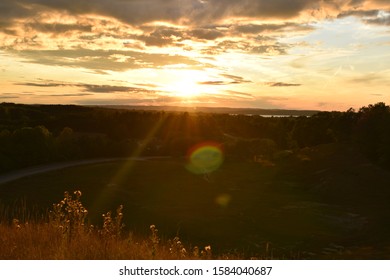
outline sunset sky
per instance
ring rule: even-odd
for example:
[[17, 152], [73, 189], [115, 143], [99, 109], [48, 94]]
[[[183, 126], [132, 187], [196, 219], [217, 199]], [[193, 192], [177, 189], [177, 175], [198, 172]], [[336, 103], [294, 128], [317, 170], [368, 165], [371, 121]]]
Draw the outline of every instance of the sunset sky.
[[35, 104], [68, 104], [91, 105], [113, 104], [128, 105], [161, 105], [298, 109], [345, 110], [379, 102], [390, 103], [390, 0], [100, 0], [0, 0], [0, 102], [9, 102]]

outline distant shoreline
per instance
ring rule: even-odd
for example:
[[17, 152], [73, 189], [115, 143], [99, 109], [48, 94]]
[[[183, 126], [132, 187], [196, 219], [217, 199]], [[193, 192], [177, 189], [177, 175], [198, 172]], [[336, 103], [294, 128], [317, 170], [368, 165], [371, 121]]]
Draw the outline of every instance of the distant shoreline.
[[300, 110], [278, 109], [247, 108], [240, 108], [218, 107], [195, 107], [173, 106], [151, 106], [129, 105], [91, 105], [87, 107], [99, 107], [115, 109], [124, 110], [135, 110], [158, 111], [177, 112], [200, 113], [214, 113], [236, 115], [258, 116], [269, 117], [287, 117], [312, 116], [322, 111], [316, 110]]
[[198, 113], [213, 113], [218, 114], [241, 115], [253, 116], [274, 117], [288, 117], [311, 116], [324, 111], [314, 110], [279, 109], [250, 108], [241, 108], [219, 107], [207, 107], [173, 106], [158, 106], [136, 105], [88, 105], [66, 104], [34, 104], [14, 103], [2, 102], [1, 104], [13, 104], [17, 105], [38, 106], [72, 106], [79, 107], [102, 108], [114, 109], [118, 110], [151, 111], [156, 111]]

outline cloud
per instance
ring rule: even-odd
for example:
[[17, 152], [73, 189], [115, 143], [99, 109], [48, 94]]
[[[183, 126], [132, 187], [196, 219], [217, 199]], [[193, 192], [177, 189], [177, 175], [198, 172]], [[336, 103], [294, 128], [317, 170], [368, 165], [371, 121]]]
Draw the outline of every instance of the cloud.
[[286, 44], [276, 43], [269, 45], [271, 44], [257, 46], [253, 46], [250, 50], [251, 53], [267, 55], [283, 55], [287, 54], [287, 50], [291, 47], [290, 46]]
[[230, 95], [232, 96], [244, 98], [253, 98], [255, 97], [251, 94], [243, 92], [236, 91], [230, 90], [226, 90], [225, 92]]
[[94, 94], [82, 93], [76, 93], [74, 94], [56, 94], [46, 95], [44, 96], [59, 97], [75, 97], [90, 96]]
[[302, 86], [302, 84], [291, 83], [277, 82], [270, 82], [265, 84], [271, 87], [293, 87]]
[[[142, 93], [149, 93], [154, 94], [158, 92], [157, 90], [149, 90], [142, 86], [138, 87], [134, 87], [111, 85], [84, 84], [82, 83], [71, 83], [47, 81], [40, 80], [40, 82], [36, 82], [18, 83], [15, 85], [19, 85], [35, 87], [75, 87], [82, 88], [84, 92], [95, 93], [137, 93], [135, 94]], [[78, 93], [76, 94], [60, 94], [48, 95], [51, 96], [86, 96], [92, 94], [84, 93]]]
[[226, 52], [231, 51], [239, 51], [251, 54], [263, 55], [268, 56], [272, 56], [285, 55], [292, 46], [286, 43], [272, 42], [262, 41], [258, 42], [251, 40], [225, 40], [220, 42], [216, 45], [204, 48], [201, 52], [206, 55], [215, 55]]
[[24, 50], [11, 53], [24, 59], [28, 62], [54, 66], [79, 67], [89, 69], [96, 71], [117, 71], [119, 72], [131, 69], [148, 68], [157, 68], [169, 65], [186, 65], [190, 68], [197, 69], [201, 69], [206, 66], [190, 58], [184, 56], [153, 53], [149, 53], [130, 51], [106, 50], [71, 49], [73, 50]]
[[[120, 0], [58, 0], [54, 1], [50, 0], [21, 0], [17, 1], [9, 0], [2, 0], [0, 7], [0, 17], [5, 24], [11, 19], [17, 19], [31, 17], [39, 10], [53, 10], [66, 12], [73, 15], [84, 15], [93, 14], [115, 18], [121, 21], [134, 25], [141, 25], [145, 23], [157, 21], [178, 22], [187, 22], [191, 23], [217, 21], [227, 17], [290, 18], [296, 16], [305, 9], [312, 8], [316, 5], [320, 5], [323, 2], [319, 0], [291, 0], [286, 2], [285, 0], [244, 0], [240, 1], [232, 0], [210, 0], [206, 1], [194, 0], [145, 0], [141, 1], [131, 0], [126, 1]], [[207, 36], [217, 36], [209, 33]]]
[[82, 84], [78, 85], [85, 88], [83, 89], [87, 92], [102, 93], [119, 93], [117, 92], [124, 93], [156, 93], [156, 91], [143, 88], [139, 87], [130, 87], [122, 86], [102, 85]]
[[223, 77], [227, 78], [232, 80], [231, 84], [239, 84], [246, 83], [250, 83], [253, 81], [247, 80], [244, 78], [240, 76], [233, 75], [227, 74], [222, 74]]
[[185, 28], [176, 28], [164, 26], [157, 26], [151, 31], [147, 30], [151, 28], [149, 26], [140, 27], [146, 32], [141, 35], [136, 35], [132, 37], [143, 42], [144, 42], [146, 46], [155, 46], [159, 47], [175, 45], [185, 40], [214, 40], [228, 35], [224, 32], [220, 31], [213, 27], [207, 27]]
[[301, 24], [289, 22], [285, 23], [279, 24], [252, 24], [238, 25], [234, 27], [234, 30], [239, 33], [250, 34], [268, 33], [283, 32], [290, 31], [288, 32], [307, 31], [313, 31], [314, 27], [311, 26], [306, 24]]
[[376, 10], [357, 10], [347, 11], [342, 13], [338, 15], [338, 18], [342, 18], [352, 16], [358, 17], [362, 18], [363, 22], [368, 23], [366, 24], [385, 25], [390, 25], [390, 11], [387, 11], [375, 9]]
[[25, 28], [31, 28], [37, 31], [45, 33], [65, 33], [69, 31], [91, 32], [92, 32], [93, 25], [73, 24], [49, 23], [45, 23], [33, 22], [35, 23], [30, 23], [26, 24]]
[[[93, 1], [85, 0], [59, 0], [55, 1], [49, 0], [19, 0], [20, 6], [29, 7], [40, 6], [41, 9], [51, 9], [59, 11], [65, 11], [70, 14], [77, 15], [97, 14], [98, 15], [112, 17], [131, 24], [141, 24], [146, 22], [159, 21], [176, 21], [183, 17], [187, 11], [193, 7], [193, 3], [198, 1], [160, 0], [150, 0], [136, 1], [132, 0], [128, 1], [118, 0], [97, 0]], [[17, 5], [12, 3], [13, 1], [6, 0], [13, 9]]]
[[226, 35], [221, 31], [214, 29], [198, 28], [192, 30], [188, 33], [189, 35], [190, 36], [197, 39], [208, 40], [214, 40], [221, 37], [223, 37]]
[[375, 17], [378, 15], [379, 11], [380, 10], [351, 10], [340, 13], [337, 17], [339, 18], [343, 18], [351, 16], [362, 17]]
[[198, 84], [203, 85], [225, 85], [229, 84], [228, 82], [216, 80], [217, 81], [208, 81], [198, 82]]
[[5, 94], [0, 94], [0, 101], [3, 99], [15, 99], [19, 98], [19, 96], [14, 94], [3, 93]]
[[[213, 55], [235, 50], [254, 54], [274, 56], [287, 54], [291, 46], [279, 40], [288, 34], [314, 31], [314, 25], [305, 24], [298, 18], [307, 12], [313, 19], [318, 12], [331, 18], [327, 11], [333, 11], [335, 16], [343, 17], [351, 15], [365, 16], [366, 23], [388, 25], [389, 17], [382, 13], [382, 17], [373, 17], [382, 10], [373, 8], [372, 4], [385, 6], [386, 1], [316, 0], [244, 0], [240, 1], [232, 0], [114, 0], [55, 0], [3, 0], [0, 4], [0, 31], [8, 36], [0, 48], [8, 50], [43, 50], [60, 51], [66, 49], [70, 51], [87, 49], [112, 51], [127, 48], [133, 50], [141, 50], [145, 53], [152, 47], [174, 47], [186, 50], [200, 50], [204, 54]], [[61, 60], [64, 66], [84, 67], [99, 72], [110, 70], [110, 63], [114, 71], [122, 71], [139, 67], [156, 67], [155, 62], [149, 63], [151, 58], [124, 62], [112, 61], [112, 57], [90, 56], [83, 61]], [[44, 63], [57, 65], [58, 56], [46, 53], [44, 59], [39, 53], [37, 59]], [[194, 58], [191, 63], [183, 63], [193, 65]], [[129, 67], [125, 67], [126, 62]]]
[[222, 75], [219, 75], [228, 80], [214, 80], [208, 81], [198, 82], [198, 84], [203, 85], [216, 85], [216, 86], [220, 85], [239, 84], [247, 83], [251, 83], [251, 81], [239, 76], [232, 75], [228, 74], [220, 74]]
[[141, 35], [135, 36], [133, 37], [144, 42], [146, 46], [158, 46], [160, 47], [173, 44], [175, 42], [182, 40], [185, 35], [182, 31], [176, 28], [172, 28], [161, 26], [163, 27], [157, 27], [152, 31], [154, 32], [146, 33]]
[[[66, 12], [73, 15], [89, 15], [93, 14], [107, 17], [111, 17], [132, 25], [140, 25], [151, 22], [160, 21], [178, 23], [182, 23], [190, 25], [200, 25], [206, 23], [223, 21], [221, 20], [234, 17], [239, 18], [244, 17], [262, 19], [290, 19], [298, 17], [304, 13], [308, 13], [313, 15], [335, 11], [341, 12], [365, 5], [388, 5], [388, 0], [368, 0], [364, 1], [354, 0], [288, 0], [243, 0], [239, 1], [235, 0], [147, 0], [140, 1], [136, 0], [96, 0], [92, 1], [88, 0], [20, 0], [16, 1], [12, 0], [2, 0], [0, 7], [0, 14], [3, 24], [7, 24], [11, 20], [30, 17], [37, 13], [37, 10], [52, 10]], [[213, 37], [218, 36], [217, 33], [212, 33], [200, 35]]]
[[386, 13], [388, 14], [384, 14], [375, 18], [372, 18], [364, 20], [366, 24], [367, 23], [370, 24], [381, 25], [390, 26], [390, 13]]
[[9, 0], [2, 0], [0, 3], [0, 29], [12, 26], [15, 20], [16, 20], [29, 17], [34, 15], [34, 11], [31, 9], [26, 7], [21, 3], [19, 1]]
[[54, 83], [50, 82], [46, 83], [37, 83], [29, 82], [27, 83], [16, 83], [16, 85], [30, 86], [39, 87], [56, 87], [67, 86], [67, 84], [63, 83]]
[[349, 82], [361, 84], [372, 84], [384, 82], [385, 84], [390, 85], [390, 83], [388, 79], [388, 77], [381, 73], [371, 73], [367, 74], [362, 74], [353, 78], [349, 80]]
[[156, 96], [158, 97], [146, 98], [114, 98], [116, 99], [110, 98], [94, 98], [85, 100], [81, 100], [77, 101], [78, 104], [83, 105], [141, 105], [152, 106], [154, 105], [159, 106], [177, 104], [183, 101], [179, 97], [164, 96]]
[[275, 0], [271, 1], [267, 0], [244, 0], [240, 1], [230, 0], [210, 0], [204, 2], [202, 9], [198, 9], [195, 13], [195, 19], [204, 21], [212, 19], [217, 19], [233, 17], [244, 17], [261, 18], [265, 19], [270, 18], [276, 18], [283, 19], [298, 16], [300, 12], [310, 7], [313, 2], [318, 2], [320, 1], [304, 0], [293, 0], [289, 1], [281, 0]]

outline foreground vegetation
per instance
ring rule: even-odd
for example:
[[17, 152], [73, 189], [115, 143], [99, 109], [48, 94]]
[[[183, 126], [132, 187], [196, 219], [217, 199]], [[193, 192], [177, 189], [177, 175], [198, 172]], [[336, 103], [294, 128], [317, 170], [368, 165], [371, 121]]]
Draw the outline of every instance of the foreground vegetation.
[[238, 254], [228, 254], [216, 256], [212, 254], [211, 246], [199, 247], [185, 246], [177, 236], [172, 239], [162, 240], [155, 225], [151, 225], [149, 237], [138, 238], [130, 232], [124, 231], [123, 216], [123, 206], [119, 206], [114, 215], [111, 211], [103, 215], [103, 223], [101, 229], [87, 223], [88, 212], [81, 203], [81, 191], [75, 191], [73, 196], [66, 192], [63, 200], [55, 204], [45, 219], [38, 221], [28, 221], [21, 222], [17, 219], [13, 219], [11, 226], [5, 220], [0, 225], [0, 259], [61, 259], [87, 259], [91, 260], [100, 259], [108, 260], [113, 259], [141, 260], [146, 259], [210, 259], [214, 258], [221, 259], [238, 259], [242, 257]]

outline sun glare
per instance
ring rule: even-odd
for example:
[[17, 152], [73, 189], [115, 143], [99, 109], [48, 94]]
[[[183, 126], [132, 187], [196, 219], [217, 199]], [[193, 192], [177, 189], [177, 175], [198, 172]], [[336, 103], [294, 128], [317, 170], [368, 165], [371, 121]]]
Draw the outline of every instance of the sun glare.
[[199, 84], [203, 79], [204, 81], [206, 75], [199, 71], [180, 71], [175, 73], [174, 74], [174, 80], [170, 81], [164, 89], [164, 90], [168, 92], [174, 96], [184, 99], [191, 99], [199, 96], [205, 93], [206, 89], [204, 85]]

